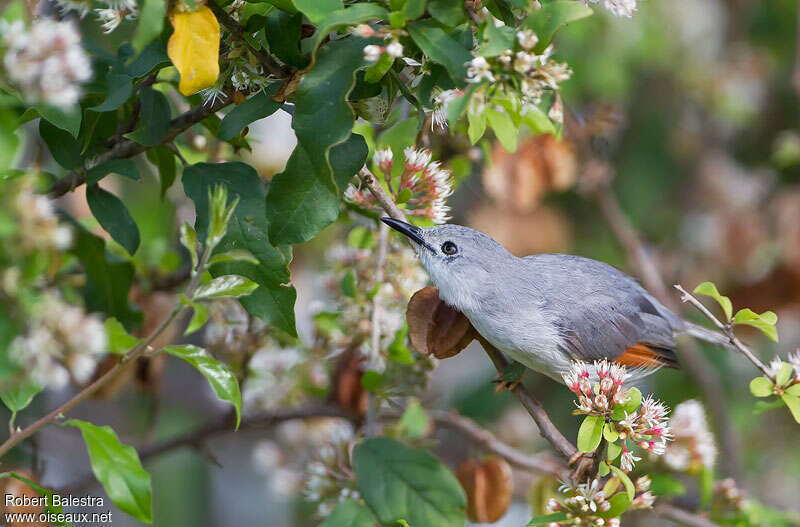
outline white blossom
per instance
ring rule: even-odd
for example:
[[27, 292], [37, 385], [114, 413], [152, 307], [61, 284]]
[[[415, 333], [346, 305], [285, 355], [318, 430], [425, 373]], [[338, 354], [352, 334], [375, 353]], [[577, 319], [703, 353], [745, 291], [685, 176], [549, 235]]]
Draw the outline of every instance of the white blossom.
[[363, 48], [364, 56], [364, 60], [368, 62], [376, 62], [379, 60], [383, 50], [380, 46], [374, 45], [368, 45]]
[[539, 41], [538, 37], [534, 31], [529, 29], [525, 29], [517, 32], [517, 38], [520, 45], [523, 49], [528, 50], [532, 49]]
[[390, 56], [395, 58], [399, 58], [403, 56], [403, 47], [398, 41], [394, 41], [386, 46], [386, 53]]
[[479, 55], [471, 60], [467, 69], [467, 82], [474, 83], [478, 83], [485, 79], [491, 82], [497, 82], [490, 69], [487, 59]]

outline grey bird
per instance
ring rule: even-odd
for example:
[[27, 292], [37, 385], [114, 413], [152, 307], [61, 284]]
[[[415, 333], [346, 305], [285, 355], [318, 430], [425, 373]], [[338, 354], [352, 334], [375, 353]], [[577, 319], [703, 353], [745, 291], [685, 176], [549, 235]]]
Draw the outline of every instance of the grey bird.
[[663, 367], [680, 368], [674, 352], [676, 337], [684, 333], [720, 345], [727, 345], [726, 336], [687, 321], [670, 311], [638, 284], [636, 280], [608, 264], [580, 256], [561, 254], [538, 254], [521, 258], [513, 255], [488, 235], [463, 226], [448, 224], [422, 228], [384, 216], [382, 221], [408, 238], [416, 248], [421, 262], [444, 302], [463, 313], [482, 337], [509, 357], [560, 382], [574, 360], [590, 362], [605, 359], [628, 367], [635, 379]]

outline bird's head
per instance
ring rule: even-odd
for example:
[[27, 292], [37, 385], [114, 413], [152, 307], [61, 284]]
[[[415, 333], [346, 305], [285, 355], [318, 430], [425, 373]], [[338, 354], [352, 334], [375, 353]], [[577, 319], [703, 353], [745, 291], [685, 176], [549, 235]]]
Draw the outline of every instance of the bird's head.
[[444, 301], [460, 310], [468, 312], [480, 302], [479, 296], [482, 289], [493, 282], [489, 279], [492, 273], [501, 272], [502, 265], [513, 257], [500, 244], [484, 233], [463, 226], [447, 224], [423, 228], [401, 221], [385, 217], [381, 220], [390, 227], [406, 236], [415, 246], [421, 262]]

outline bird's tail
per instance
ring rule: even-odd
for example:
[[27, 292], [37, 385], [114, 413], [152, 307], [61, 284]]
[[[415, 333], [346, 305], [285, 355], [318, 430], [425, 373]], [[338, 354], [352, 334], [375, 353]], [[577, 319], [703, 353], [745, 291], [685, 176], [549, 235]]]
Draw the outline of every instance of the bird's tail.
[[730, 349], [735, 349], [726, 335], [719, 331], [707, 328], [690, 322], [686, 322], [686, 333], [700, 340]]

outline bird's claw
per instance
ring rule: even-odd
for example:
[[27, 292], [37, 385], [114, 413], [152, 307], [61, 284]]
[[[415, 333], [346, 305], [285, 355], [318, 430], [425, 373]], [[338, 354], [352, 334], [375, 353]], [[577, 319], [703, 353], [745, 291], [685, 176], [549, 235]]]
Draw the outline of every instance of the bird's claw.
[[492, 382], [496, 384], [494, 391], [495, 394], [499, 393], [505, 390], [512, 392], [520, 385], [521, 379], [519, 379], [512, 381], [503, 380], [503, 374], [499, 374]]

